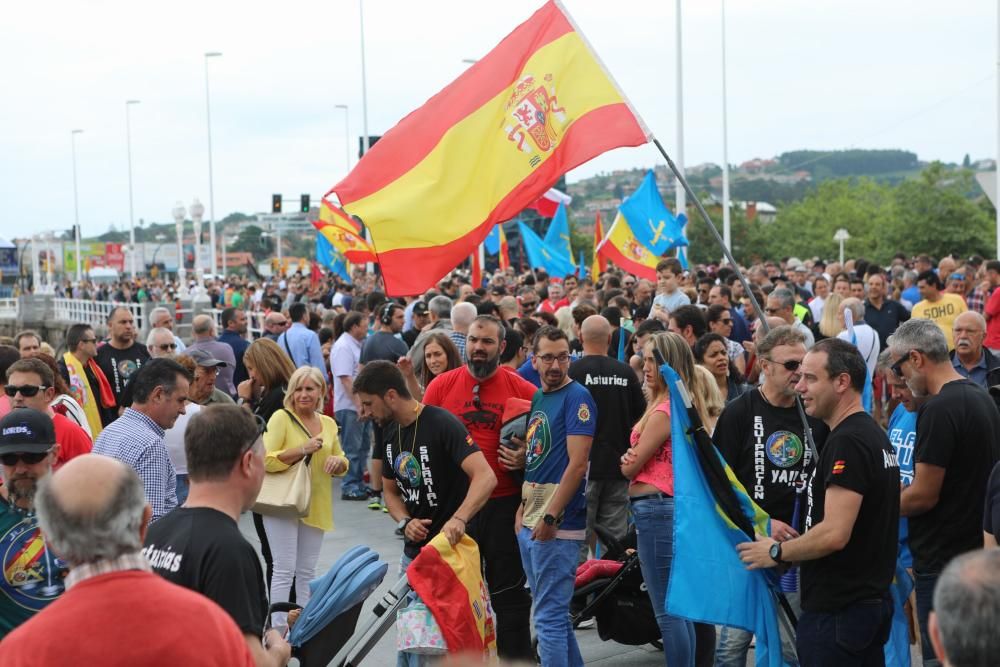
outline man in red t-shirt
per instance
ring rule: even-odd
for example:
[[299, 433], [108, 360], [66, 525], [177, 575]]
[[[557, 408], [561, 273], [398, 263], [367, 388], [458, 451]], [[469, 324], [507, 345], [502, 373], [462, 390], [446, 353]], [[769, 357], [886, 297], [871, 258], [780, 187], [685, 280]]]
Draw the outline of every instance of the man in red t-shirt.
[[563, 284], [550, 280], [547, 289], [547, 298], [541, 302], [539, 310], [553, 314], [560, 308], [569, 305], [569, 301], [564, 295]]
[[525, 447], [522, 441], [517, 449], [500, 445], [500, 434], [505, 406], [509, 398], [531, 399], [537, 389], [508, 368], [499, 366], [499, 359], [504, 347], [505, 330], [498, 318], [483, 315], [476, 318], [469, 327], [466, 350], [466, 366], [439, 375], [427, 387], [423, 400], [425, 404], [441, 407], [456, 416], [466, 427], [497, 477], [497, 484], [490, 499], [468, 527], [468, 533], [478, 542], [484, 563], [493, 608], [497, 617], [497, 649], [502, 660], [533, 660], [529, 622], [531, 599], [524, 586], [526, 581], [514, 530], [514, 519], [520, 503], [521, 480], [515, 471], [524, 469]]
[[52, 419], [57, 443], [60, 445], [54, 469], [58, 469], [63, 464], [77, 456], [92, 452], [92, 441], [85, 431], [77, 424], [63, 415], [54, 412], [49, 405], [55, 397], [54, 375], [50, 367], [39, 359], [31, 358], [24, 358], [11, 365], [8, 370], [5, 390], [13, 409], [26, 407], [34, 409], [49, 415]]

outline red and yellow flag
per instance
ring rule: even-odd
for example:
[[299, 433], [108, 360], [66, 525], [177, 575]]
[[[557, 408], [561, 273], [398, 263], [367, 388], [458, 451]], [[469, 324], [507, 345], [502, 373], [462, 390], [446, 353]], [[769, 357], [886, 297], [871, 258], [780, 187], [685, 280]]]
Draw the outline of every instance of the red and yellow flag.
[[377, 261], [374, 249], [361, 235], [361, 226], [336, 206], [324, 199], [321, 204], [319, 219], [312, 221], [313, 226], [341, 253], [349, 262], [358, 264]]
[[474, 652], [495, 655], [496, 645], [495, 621], [488, 590], [482, 577], [478, 545], [466, 534], [452, 548], [443, 532], [439, 533], [425, 546], [407, 568], [406, 575], [410, 584], [431, 612], [440, 627], [450, 653]]
[[497, 223], [511, 219], [545, 193], [564, 173], [614, 147], [642, 145], [653, 138], [558, 0], [551, 0], [465, 73], [388, 131], [346, 178], [332, 188], [347, 212], [359, 216], [371, 233], [389, 295], [420, 294], [467, 257]]
[[594, 234], [595, 234], [593, 261], [591, 272], [591, 279], [596, 282], [601, 273], [607, 270], [607, 260], [601, 255], [597, 251], [603, 239], [603, 230], [600, 212], [598, 211], [595, 218]]
[[510, 266], [509, 248], [504, 230], [502, 225], [499, 226], [500, 248], [498, 258], [500, 271], [504, 271]]
[[597, 254], [612, 262], [620, 268], [638, 277], [656, 281], [656, 275], [655, 268], [660, 259], [638, 240], [624, 217], [619, 212], [607, 234], [597, 250]]

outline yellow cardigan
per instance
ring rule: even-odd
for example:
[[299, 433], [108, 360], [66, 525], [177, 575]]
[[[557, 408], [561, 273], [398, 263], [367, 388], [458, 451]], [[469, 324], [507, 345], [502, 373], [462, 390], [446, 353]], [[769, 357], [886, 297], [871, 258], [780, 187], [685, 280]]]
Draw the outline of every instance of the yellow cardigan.
[[[326, 531], [333, 530], [332, 499], [332, 483], [329, 475], [323, 471], [325, 460], [331, 456], [344, 456], [338, 436], [338, 428], [334, 420], [324, 415], [319, 415], [322, 428], [322, 448], [313, 454], [309, 465], [312, 484], [309, 512], [301, 520], [307, 525]], [[266, 450], [265, 461], [265, 469], [269, 472], [281, 472], [291, 467], [278, 459], [277, 454], [283, 451], [299, 449], [310, 437], [295, 423], [283, 409], [275, 411], [268, 423], [263, 438]], [[337, 475], [342, 476], [346, 473], [346, 469]]]

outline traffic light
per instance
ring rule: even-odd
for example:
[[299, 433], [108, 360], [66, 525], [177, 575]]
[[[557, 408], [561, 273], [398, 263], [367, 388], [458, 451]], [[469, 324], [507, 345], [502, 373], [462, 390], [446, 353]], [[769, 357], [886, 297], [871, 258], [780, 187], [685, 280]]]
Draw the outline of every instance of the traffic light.
[[272, 194], [272, 213], [277, 214], [282, 212], [282, 194]]
[[310, 203], [310, 194], [302, 194], [300, 197], [300, 213], [309, 213], [311, 208]]

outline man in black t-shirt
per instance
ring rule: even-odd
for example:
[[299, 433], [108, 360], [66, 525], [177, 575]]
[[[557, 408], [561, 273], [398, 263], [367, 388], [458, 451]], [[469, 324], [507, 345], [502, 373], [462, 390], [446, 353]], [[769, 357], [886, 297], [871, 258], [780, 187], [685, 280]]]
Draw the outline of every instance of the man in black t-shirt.
[[231, 616], [242, 631], [257, 665], [286, 665], [292, 652], [289, 645], [275, 629], [263, 634], [268, 605], [262, 569], [254, 548], [242, 536], [237, 523], [239, 515], [252, 507], [262, 485], [264, 472], [263, 445], [257, 425], [252, 416], [236, 405], [210, 405], [192, 417], [185, 432], [185, 452], [187, 457], [190, 491], [186, 503], [149, 526], [143, 551], [155, 572], [171, 582], [201, 593], [218, 604]]
[[384, 453], [383, 477], [386, 503], [390, 515], [404, 533], [404, 549], [400, 569], [404, 570], [424, 545], [442, 531], [453, 546], [464, 534], [468, 523], [486, 502], [496, 484], [496, 476], [461, 422], [444, 409], [422, 405], [411, 397], [402, 374], [394, 363], [386, 361], [375, 361], [365, 365], [354, 380], [354, 391], [359, 396], [363, 417], [373, 419], [382, 426], [382, 437], [378, 445]]
[[620, 459], [628, 448], [631, 429], [645, 411], [645, 400], [636, 374], [624, 363], [606, 356], [612, 334], [612, 326], [602, 315], [592, 315], [584, 320], [581, 326], [581, 337], [584, 356], [570, 364], [569, 376], [588, 390], [597, 406], [597, 428], [590, 452], [590, 465], [587, 484], [587, 539], [581, 550], [585, 553], [595, 545], [594, 524], [599, 524], [621, 539], [627, 531], [628, 497], [628, 480], [621, 474]]
[[914, 395], [930, 397], [918, 410], [915, 455], [914, 482], [901, 492], [901, 514], [909, 518], [909, 544], [913, 556], [917, 610], [925, 665], [937, 664], [926, 628], [935, 584], [946, 563], [959, 554], [982, 546], [983, 509], [988, 478], [1000, 451], [1000, 414], [990, 396], [983, 388], [959, 375], [949, 359], [947, 339], [934, 322], [924, 319], [914, 319], [900, 325], [889, 341], [893, 373], [905, 380]]
[[826, 339], [816, 344], [804, 357], [796, 390], [801, 393], [807, 414], [824, 421], [831, 429], [807, 490], [806, 533], [783, 543], [766, 537], [738, 545], [742, 560], [752, 568], [773, 567], [782, 562], [801, 563], [802, 613], [797, 626], [797, 650], [802, 665], [874, 665], [883, 663], [883, 646], [889, 635], [893, 608], [889, 590], [895, 571], [899, 509], [899, 468], [891, 443], [882, 428], [862, 409], [861, 400], [868, 368], [856, 347], [839, 339]]
[[[806, 353], [805, 336], [791, 326], [783, 325], [772, 329], [755, 343], [763, 380], [762, 384], [731, 402], [724, 408], [713, 435], [714, 443], [750, 496], [771, 518], [771, 536], [780, 543], [798, 537], [803, 528], [805, 509], [805, 486], [814, 467], [813, 452], [805, 438], [802, 420], [795, 404], [795, 386], [800, 378], [800, 365]], [[720, 632], [715, 661], [720, 665], [745, 665], [752, 633], [740, 628], [724, 627]], [[815, 445], [821, 450], [830, 429], [821, 421], [807, 416]], [[785, 660], [794, 664], [794, 637], [782, 633]], [[795, 613], [800, 611], [798, 591], [786, 593]], [[792, 521], [797, 513], [800, 521]]]
[[146, 346], [137, 342], [134, 318], [130, 309], [123, 307], [116, 307], [110, 313], [107, 320], [110, 333], [109, 341], [97, 350], [96, 362], [109, 382], [119, 410], [124, 407], [122, 396], [127, 382], [142, 365], [151, 358]]

